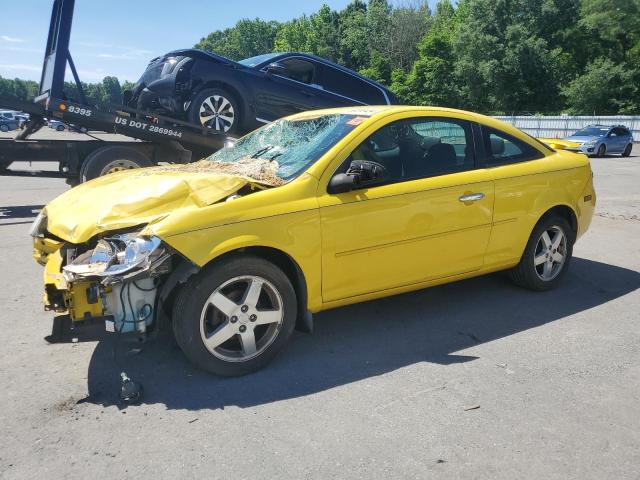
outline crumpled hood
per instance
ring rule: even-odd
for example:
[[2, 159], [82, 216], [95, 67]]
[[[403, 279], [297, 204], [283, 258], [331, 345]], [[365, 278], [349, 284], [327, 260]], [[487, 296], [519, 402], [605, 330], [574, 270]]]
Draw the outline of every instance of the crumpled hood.
[[152, 223], [162, 219], [178, 209], [194, 209], [213, 204], [236, 192], [252, 181], [246, 177], [192, 171], [176, 166], [129, 170], [104, 176], [78, 186], [64, 193], [44, 207], [47, 218], [47, 230], [52, 234], [71, 243], [83, 243], [99, 233]]

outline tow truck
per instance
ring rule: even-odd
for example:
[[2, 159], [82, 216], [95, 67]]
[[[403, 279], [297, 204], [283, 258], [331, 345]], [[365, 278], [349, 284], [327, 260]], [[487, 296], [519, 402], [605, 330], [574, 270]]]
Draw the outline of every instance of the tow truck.
[[[85, 94], [69, 49], [69, 45], [75, 0], [54, 0], [38, 95], [32, 103], [8, 96], [0, 96], [0, 107], [28, 113], [30, 118], [15, 138], [0, 139], [0, 175], [7, 176], [65, 178], [71, 186], [121, 169], [146, 167], [165, 162], [172, 163], [186, 163], [206, 157], [236, 139], [202, 126], [119, 105], [111, 105], [107, 108], [98, 108], [87, 101]], [[46, 124], [46, 119], [57, 119], [68, 125], [70, 129], [89, 136], [92, 140], [44, 140], [30, 138]], [[18, 170], [10, 168], [14, 162], [52, 162], [58, 162], [58, 170]], [[68, 65], [76, 85], [79, 99], [72, 99], [64, 91], [65, 74]], [[94, 132], [125, 135], [131, 139], [124, 141], [99, 139]]]

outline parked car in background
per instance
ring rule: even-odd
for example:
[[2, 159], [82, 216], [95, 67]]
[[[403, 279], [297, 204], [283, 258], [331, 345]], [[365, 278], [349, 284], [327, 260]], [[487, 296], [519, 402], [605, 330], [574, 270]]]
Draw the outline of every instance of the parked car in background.
[[19, 120], [20, 119], [16, 118], [15, 112], [7, 110], [0, 110], [0, 131], [7, 132], [19, 128]]
[[57, 131], [63, 131], [67, 128], [64, 122], [57, 120], [53, 119], [49, 119], [47, 122], [48, 127], [56, 130]]
[[566, 148], [569, 150], [576, 151], [591, 156], [602, 157], [608, 154], [620, 154], [625, 157], [629, 156], [633, 147], [633, 138], [629, 129], [622, 125], [607, 126], [605, 125], [589, 125], [579, 130], [564, 140], [574, 142], [578, 146]]
[[35, 259], [45, 266], [45, 309], [69, 315], [77, 325], [100, 319], [111, 333], [142, 332], [165, 325], [174, 330], [176, 340], [189, 359], [203, 369], [222, 375], [241, 375], [260, 369], [287, 343], [296, 324], [311, 327], [311, 313], [507, 269], [515, 284], [541, 292], [556, 287], [569, 268], [574, 242], [589, 228], [596, 200], [589, 161], [584, 155], [554, 150], [508, 124], [470, 112], [440, 108], [399, 106], [372, 106], [304, 112], [264, 126], [201, 161], [192, 164], [123, 171], [102, 177], [65, 192], [42, 209], [32, 228]]
[[132, 91], [125, 93], [125, 102], [128, 106], [171, 116], [223, 132], [242, 134], [282, 117], [302, 111], [331, 107], [392, 104], [397, 102], [393, 93], [383, 86], [353, 71], [317, 56], [299, 53], [274, 53], [257, 56], [236, 62], [215, 54], [195, 49], [174, 51], [152, 60]]

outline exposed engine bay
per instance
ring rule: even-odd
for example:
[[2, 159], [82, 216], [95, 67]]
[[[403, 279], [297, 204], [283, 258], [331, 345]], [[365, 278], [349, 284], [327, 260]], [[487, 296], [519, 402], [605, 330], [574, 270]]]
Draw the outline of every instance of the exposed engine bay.
[[73, 321], [80, 321], [87, 319], [104, 318], [106, 329], [113, 332], [124, 333], [135, 332], [144, 333], [154, 320], [157, 290], [161, 276], [169, 273], [171, 266], [170, 254], [162, 247], [159, 239], [155, 237], [143, 237], [136, 233], [109, 236], [98, 240], [94, 248], [78, 255], [75, 248], [66, 249], [67, 262], [62, 268], [62, 274], [68, 289], [64, 303]]

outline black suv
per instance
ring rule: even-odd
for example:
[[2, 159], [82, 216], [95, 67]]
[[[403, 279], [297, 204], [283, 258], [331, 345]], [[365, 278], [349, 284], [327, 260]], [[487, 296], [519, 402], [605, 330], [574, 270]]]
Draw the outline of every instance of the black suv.
[[243, 134], [271, 121], [296, 112], [314, 109], [358, 105], [378, 105], [398, 103], [394, 94], [381, 85], [348, 69], [316, 56], [298, 53], [274, 53], [257, 56], [236, 62], [218, 55], [195, 49], [174, 51], [152, 60], [132, 91], [125, 93], [125, 104], [131, 107], [181, 119], [227, 133]]

